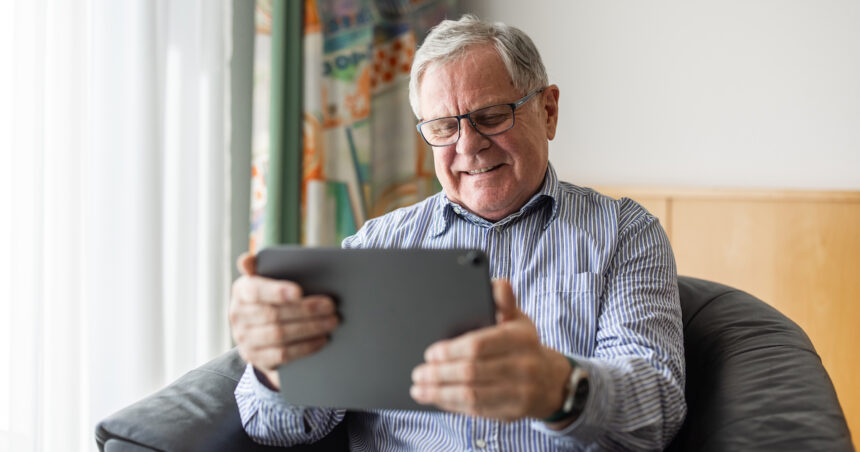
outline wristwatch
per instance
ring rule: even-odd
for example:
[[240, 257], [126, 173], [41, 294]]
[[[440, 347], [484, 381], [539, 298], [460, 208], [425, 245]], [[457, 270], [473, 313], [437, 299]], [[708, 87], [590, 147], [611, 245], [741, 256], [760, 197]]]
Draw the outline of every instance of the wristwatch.
[[543, 422], [553, 423], [574, 417], [578, 417], [584, 410], [589, 391], [589, 379], [588, 372], [580, 366], [572, 358], [566, 357], [570, 362], [573, 369], [565, 390], [565, 398], [561, 408], [548, 417], [543, 419]]

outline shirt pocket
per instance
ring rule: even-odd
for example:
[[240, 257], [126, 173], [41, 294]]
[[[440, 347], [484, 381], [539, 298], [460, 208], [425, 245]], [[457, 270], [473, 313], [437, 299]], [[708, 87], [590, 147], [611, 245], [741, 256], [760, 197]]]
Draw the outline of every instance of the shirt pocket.
[[562, 353], [574, 353], [586, 356], [591, 356], [595, 347], [598, 317], [603, 289], [603, 276], [596, 273], [587, 272], [568, 275], [562, 275], [539, 278], [534, 287], [533, 296], [527, 298], [523, 311], [530, 317], [536, 326], [542, 343]]

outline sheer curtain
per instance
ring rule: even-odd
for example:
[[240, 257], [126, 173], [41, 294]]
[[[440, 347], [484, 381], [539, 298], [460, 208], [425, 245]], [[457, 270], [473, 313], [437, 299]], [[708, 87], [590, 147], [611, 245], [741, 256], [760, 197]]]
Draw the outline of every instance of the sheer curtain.
[[226, 310], [230, 282], [229, 241], [229, 111], [230, 1], [74, 0], [0, 0], [0, 451], [94, 450], [94, 423], [230, 347]]

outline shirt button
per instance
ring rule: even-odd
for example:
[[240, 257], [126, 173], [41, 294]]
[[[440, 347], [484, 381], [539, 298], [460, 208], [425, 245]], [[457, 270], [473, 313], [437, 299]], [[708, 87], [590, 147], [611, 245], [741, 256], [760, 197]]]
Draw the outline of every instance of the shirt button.
[[477, 439], [475, 442], [475, 446], [478, 448], [482, 448], [486, 447], [487, 444], [485, 440], [481, 439]]

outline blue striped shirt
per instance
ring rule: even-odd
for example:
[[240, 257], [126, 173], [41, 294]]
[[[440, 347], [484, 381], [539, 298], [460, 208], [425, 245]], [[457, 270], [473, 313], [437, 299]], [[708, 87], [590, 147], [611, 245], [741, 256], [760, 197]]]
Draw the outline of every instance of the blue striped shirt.
[[[660, 449], [668, 444], [681, 425], [685, 412], [682, 326], [674, 258], [666, 235], [656, 218], [631, 199], [614, 200], [591, 190], [559, 181], [550, 164], [541, 190], [519, 211], [495, 223], [477, 217], [439, 193], [419, 203], [368, 221], [357, 234], [344, 240], [344, 248], [482, 248], [490, 258], [492, 277], [510, 280], [521, 310], [533, 320], [543, 343], [577, 360], [590, 374], [590, 392], [582, 415], [563, 431], [553, 431], [534, 418], [509, 423], [451, 413], [386, 410], [350, 413], [346, 419], [352, 451], [418, 450], [510, 450], [514, 451]], [[255, 441], [273, 446], [313, 442], [321, 438], [345, 418], [344, 410], [291, 406], [258, 381], [250, 364], [235, 392], [244, 428]]]

